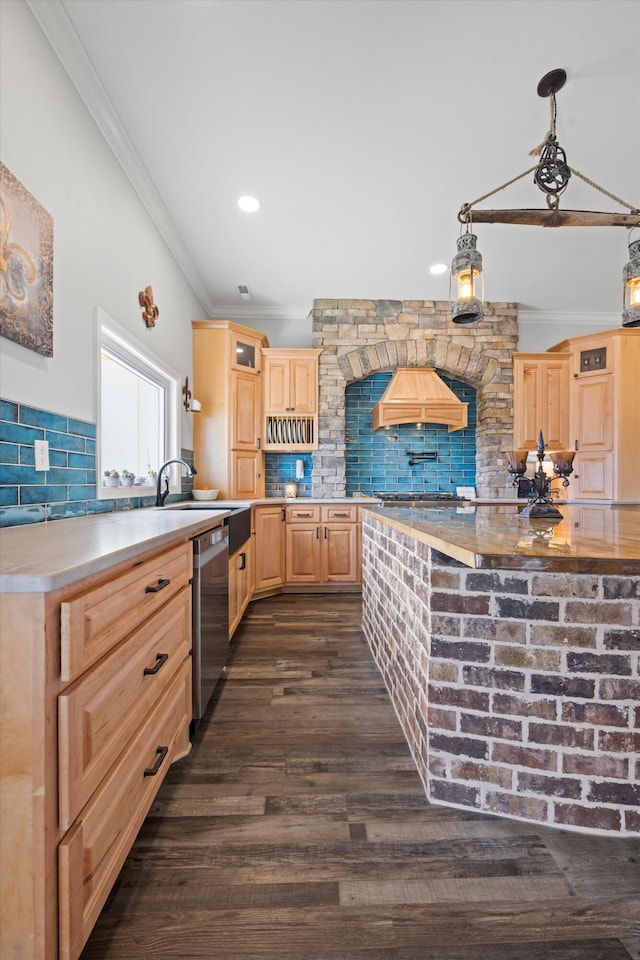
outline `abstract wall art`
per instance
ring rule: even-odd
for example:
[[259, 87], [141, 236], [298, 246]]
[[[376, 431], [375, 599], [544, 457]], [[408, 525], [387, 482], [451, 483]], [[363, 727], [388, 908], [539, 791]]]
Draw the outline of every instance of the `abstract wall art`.
[[7, 168], [0, 162], [0, 335], [46, 357], [53, 356], [53, 218]]

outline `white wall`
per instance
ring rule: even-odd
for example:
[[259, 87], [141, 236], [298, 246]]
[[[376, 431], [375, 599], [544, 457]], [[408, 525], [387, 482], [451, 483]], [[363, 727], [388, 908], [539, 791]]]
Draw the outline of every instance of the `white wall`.
[[[0, 143], [2, 161], [54, 218], [54, 305], [53, 358], [45, 357], [0, 337], [0, 397], [94, 423], [96, 414], [94, 342], [94, 309], [97, 305], [166, 362], [192, 381], [192, 353], [191, 320], [206, 314], [74, 88], [23, 0], [0, 0]], [[160, 313], [156, 327], [148, 330], [142, 319], [137, 293], [151, 284]], [[192, 417], [182, 411], [181, 446], [192, 448]]]
[[621, 308], [620, 314], [574, 314], [562, 313], [551, 315], [518, 309], [518, 325], [519, 333], [518, 352], [542, 352], [564, 340], [620, 327], [622, 323], [622, 280], [620, 284], [621, 294], [620, 298]]

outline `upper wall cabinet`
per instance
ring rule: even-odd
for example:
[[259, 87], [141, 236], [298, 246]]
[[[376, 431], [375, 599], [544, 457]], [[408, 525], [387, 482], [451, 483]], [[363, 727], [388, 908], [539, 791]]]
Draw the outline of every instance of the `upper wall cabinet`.
[[548, 449], [567, 449], [569, 442], [569, 388], [571, 352], [565, 351], [551, 354], [516, 353], [513, 358], [514, 370], [514, 449], [536, 450], [539, 434], [541, 430]]
[[262, 350], [265, 449], [272, 451], [307, 451], [318, 448], [318, 359], [321, 349], [280, 349], [268, 348]]

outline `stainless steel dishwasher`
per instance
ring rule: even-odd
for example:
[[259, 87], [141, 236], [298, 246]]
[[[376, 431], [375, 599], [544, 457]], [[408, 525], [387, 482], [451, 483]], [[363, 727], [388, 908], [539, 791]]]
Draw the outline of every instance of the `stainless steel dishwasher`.
[[222, 673], [230, 651], [229, 640], [228, 561], [229, 555], [229, 533], [227, 525], [221, 525], [193, 539], [194, 552], [193, 561], [192, 643], [193, 701], [193, 727], [197, 726], [205, 711], [215, 687]]

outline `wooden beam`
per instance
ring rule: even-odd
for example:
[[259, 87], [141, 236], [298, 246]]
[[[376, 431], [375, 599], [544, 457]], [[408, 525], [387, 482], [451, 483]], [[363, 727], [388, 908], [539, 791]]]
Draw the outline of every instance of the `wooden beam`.
[[499, 223], [533, 225], [546, 227], [569, 226], [624, 226], [629, 228], [640, 226], [640, 212], [626, 213], [609, 213], [573, 210], [512, 209], [514, 210], [489, 210], [481, 211], [470, 209], [460, 213], [461, 222], [484, 223]]

